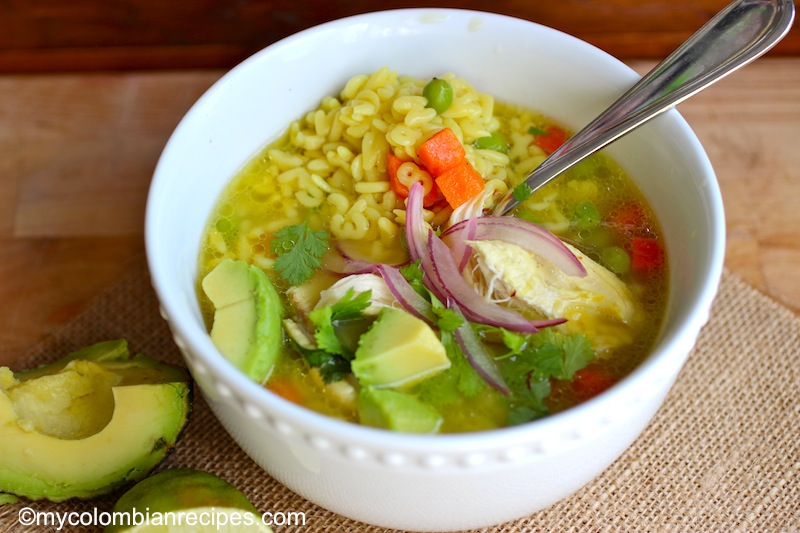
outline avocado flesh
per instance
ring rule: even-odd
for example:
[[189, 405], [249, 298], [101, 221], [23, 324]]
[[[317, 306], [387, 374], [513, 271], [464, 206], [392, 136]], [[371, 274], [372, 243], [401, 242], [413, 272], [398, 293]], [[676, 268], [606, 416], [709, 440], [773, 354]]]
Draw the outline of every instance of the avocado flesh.
[[120, 381], [118, 376], [105, 370], [102, 366], [90, 361], [74, 360], [55, 374], [22, 381], [6, 391], [6, 395], [13, 405], [18, 425], [23, 429], [62, 439], [71, 439], [80, 438], [99, 432], [111, 420], [115, 407], [112, 389]]
[[215, 308], [213, 324], [209, 335], [221, 354], [253, 380], [259, 383], [265, 382], [272, 371], [282, 346], [282, 307], [279, 296], [266, 274], [259, 268], [242, 261], [224, 259], [200, 282], [203, 290]]
[[[60, 501], [74, 497], [87, 498], [110, 492], [122, 485], [143, 478], [162, 460], [174, 445], [187, 422], [191, 403], [191, 382], [185, 370], [142, 356], [130, 357], [124, 340], [113, 344], [118, 350], [113, 356], [107, 351], [87, 355], [94, 360], [77, 359], [69, 355], [53, 364], [14, 374], [4, 367], [0, 369], [0, 491], [36, 500]], [[146, 381], [136, 382], [136, 376], [144, 377]]]
[[361, 337], [351, 366], [354, 374], [362, 385], [378, 387], [393, 387], [410, 386], [450, 367], [451, 362], [447, 356], [445, 348], [437, 335], [424, 321], [404, 311], [392, 308], [383, 308], [371, 328]]
[[360, 392], [358, 402], [359, 421], [365, 425], [401, 432], [414, 433], [433, 433], [437, 432], [442, 423], [442, 417], [433, 407], [426, 404], [412, 395], [399, 391], [390, 389], [377, 389], [370, 387], [365, 387]]

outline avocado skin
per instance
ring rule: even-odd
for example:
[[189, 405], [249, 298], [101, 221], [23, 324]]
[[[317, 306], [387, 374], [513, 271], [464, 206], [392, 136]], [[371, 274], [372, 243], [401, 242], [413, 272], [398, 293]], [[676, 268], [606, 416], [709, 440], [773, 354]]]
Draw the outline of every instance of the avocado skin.
[[[18, 426], [14, 417], [6, 413], [0, 427], [0, 491], [32, 500], [62, 501], [73, 498], [86, 499], [109, 493], [145, 477], [172, 451], [187, 425], [193, 401], [193, 384], [187, 369], [164, 363], [140, 354], [131, 355], [124, 338], [95, 344], [69, 354], [53, 363], [14, 373], [14, 378], [21, 382], [59, 373], [73, 360], [90, 360], [119, 376], [119, 382], [111, 388], [115, 395], [115, 411], [111, 422], [98, 433], [82, 439], [59, 439], [31, 431], [33, 457], [22, 465], [14, 454], [30, 452], [23, 443], [6, 450], [6, 441], [25, 442], [26, 432]], [[74, 476], [55, 475], [48, 478], [48, 473], [59, 469], [58, 464], [83, 463], [89, 465], [79, 480]], [[118, 460], [118, 464], [99, 464], [107, 455]], [[10, 401], [4, 392], [0, 389], [0, 402], [8, 406]], [[120, 416], [123, 422], [115, 421], [123, 405], [130, 416]], [[114, 453], [105, 453], [110, 446], [118, 446]], [[139, 425], [125, 425], [124, 421], [138, 421]], [[146, 425], [153, 419], [149, 434]], [[129, 450], [116, 451], [129, 445]]]
[[[139, 510], [148, 509], [150, 513], [164, 513], [211, 507], [219, 509], [232, 508], [259, 514], [255, 506], [234, 486], [220, 477], [205, 471], [189, 469], [172, 469], [159, 472], [140, 481], [121, 496], [112, 509], [113, 513], [126, 513], [135, 509]], [[111, 524], [104, 529], [104, 533], [119, 533], [128, 529], [127, 525]]]
[[264, 384], [272, 371], [283, 345], [282, 326], [283, 310], [279, 295], [266, 273], [257, 266], [242, 261], [226, 258], [202, 279], [201, 288], [214, 307], [214, 318], [210, 333], [212, 340], [222, 355], [254, 381]]

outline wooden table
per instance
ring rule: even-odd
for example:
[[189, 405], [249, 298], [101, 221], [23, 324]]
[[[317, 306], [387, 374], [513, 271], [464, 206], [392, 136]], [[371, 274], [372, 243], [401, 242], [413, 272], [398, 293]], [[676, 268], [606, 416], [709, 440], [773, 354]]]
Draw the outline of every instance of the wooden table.
[[[223, 72], [205, 71], [0, 76], [0, 364], [14, 364], [17, 355], [81, 312], [94, 297], [143, 261], [143, 219], [148, 185], [160, 151], [184, 112]], [[796, 312], [800, 310], [800, 58], [763, 58], [678, 107], [705, 146], [720, 181], [727, 214], [727, 267]], [[652, 62], [630, 62], [640, 73], [650, 69]]]

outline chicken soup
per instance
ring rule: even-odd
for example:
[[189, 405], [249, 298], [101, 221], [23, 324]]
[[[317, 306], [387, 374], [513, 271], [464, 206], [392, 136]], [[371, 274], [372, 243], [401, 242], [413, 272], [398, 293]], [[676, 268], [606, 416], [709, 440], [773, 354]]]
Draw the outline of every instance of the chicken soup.
[[[286, 133], [249, 161], [223, 192], [209, 220], [199, 257], [199, 301], [211, 335], [220, 352], [249, 376], [284, 398], [332, 417], [391, 430], [420, 433], [476, 431], [526, 423], [569, 408], [610, 388], [644, 359], [658, 335], [666, 307], [668, 275], [663, 238], [651, 208], [621, 167], [600, 152], [533, 194], [521, 181], [567, 138], [568, 133], [544, 113], [497, 101], [452, 73], [425, 80], [383, 69], [351, 78], [338, 95], [327, 96], [313, 109], [288, 126]], [[521, 203], [509, 217], [491, 216], [492, 207], [510, 190]]]

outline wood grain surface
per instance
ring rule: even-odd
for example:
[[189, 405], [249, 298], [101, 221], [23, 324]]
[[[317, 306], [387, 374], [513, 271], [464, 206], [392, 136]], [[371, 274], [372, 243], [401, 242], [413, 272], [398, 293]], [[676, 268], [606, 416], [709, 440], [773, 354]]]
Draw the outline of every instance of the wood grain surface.
[[[223, 73], [219, 69], [176, 72], [163, 72], [14, 75], [0, 76], [0, 311], [0, 364], [13, 364], [16, 356], [86, 308], [91, 299], [143, 261], [143, 219], [147, 190], [156, 161], [170, 133], [191, 104]], [[800, 58], [765, 58], [729, 77], [678, 107], [704, 145], [717, 173], [726, 206], [728, 236], [726, 267], [796, 312], [800, 312], [800, 154]], [[644, 73], [653, 63], [636, 61], [631, 66]]]
[[[197, 68], [228, 68], [255, 51], [297, 31], [341, 17], [379, 10], [409, 7], [452, 7], [494, 12], [526, 19], [567, 32], [622, 58], [663, 58], [731, 0], [561, 0], [557, 1], [515, 0], [418, 0], [411, 2], [400, 0], [350, 0], [346, 2], [326, 0], [118, 0], [111, 2], [100, 0], [0, 0], [0, 72], [25, 72]], [[796, 27], [770, 55], [800, 54], [800, 28]]]

